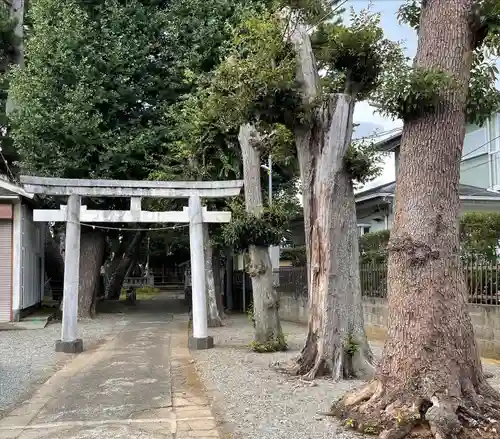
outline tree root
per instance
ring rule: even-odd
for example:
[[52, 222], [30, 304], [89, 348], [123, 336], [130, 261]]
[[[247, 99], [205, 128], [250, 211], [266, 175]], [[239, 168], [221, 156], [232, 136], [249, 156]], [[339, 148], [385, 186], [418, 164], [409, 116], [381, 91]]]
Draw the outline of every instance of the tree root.
[[312, 381], [319, 377], [331, 378], [336, 381], [344, 379], [359, 379], [368, 380], [372, 378], [375, 370], [374, 362], [370, 351], [358, 350], [350, 354], [342, 347], [337, 348], [331, 356], [323, 355], [322, 346], [311, 345], [308, 342], [299, 356], [284, 364], [277, 364], [272, 365], [273, 369], [288, 375], [299, 376], [306, 381]]
[[333, 404], [330, 415], [339, 418], [345, 427], [354, 429], [361, 433], [377, 435], [379, 439], [500, 439], [500, 394], [486, 384], [481, 384], [475, 391], [475, 396], [450, 397], [452, 393], [439, 388], [430, 398], [424, 397], [417, 392], [406, 389], [387, 389], [379, 380], [373, 380], [363, 387], [345, 395], [342, 399]]

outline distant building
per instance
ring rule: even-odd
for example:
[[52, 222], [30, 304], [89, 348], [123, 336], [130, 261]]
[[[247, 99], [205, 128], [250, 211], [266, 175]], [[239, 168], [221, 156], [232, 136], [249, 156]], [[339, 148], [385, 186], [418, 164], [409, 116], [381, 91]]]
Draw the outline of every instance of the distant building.
[[[482, 127], [470, 124], [466, 128], [461, 164], [460, 187], [461, 214], [469, 212], [500, 212], [500, 168], [500, 113], [496, 113], [490, 117]], [[394, 199], [396, 186], [395, 181], [356, 193], [356, 206], [359, 231], [362, 234], [391, 228], [393, 223]], [[391, 152], [395, 153], [395, 170], [397, 175], [400, 153], [401, 133], [398, 133], [381, 142], [377, 146], [380, 151]]]

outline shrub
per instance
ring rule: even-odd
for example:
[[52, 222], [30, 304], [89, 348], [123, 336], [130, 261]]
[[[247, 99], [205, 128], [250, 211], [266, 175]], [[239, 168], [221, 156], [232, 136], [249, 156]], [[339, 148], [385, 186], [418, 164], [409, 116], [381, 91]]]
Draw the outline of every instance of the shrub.
[[284, 260], [288, 260], [292, 262], [292, 267], [301, 267], [306, 266], [306, 246], [297, 246], [299, 247], [286, 248], [281, 250], [280, 258]]
[[382, 264], [386, 262], [388, 254], [387, 249], [390, 233], [387, 229], [382, 231], [370, 233], [360, 236], [359, 241], [360, 259], [361, 263], [369, 263]]

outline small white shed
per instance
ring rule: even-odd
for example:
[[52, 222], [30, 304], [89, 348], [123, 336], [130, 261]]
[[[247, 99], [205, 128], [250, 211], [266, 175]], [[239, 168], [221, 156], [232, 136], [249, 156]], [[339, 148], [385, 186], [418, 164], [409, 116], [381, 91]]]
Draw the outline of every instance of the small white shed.
[[23, 314], [37, 307], [43, 300], [45, 275], [44, 264], [44, 228], [43, 224], [33, 222], [33, 195], [25, 192], [23, 188], [0, 178], [0, 322], [18, 321]]

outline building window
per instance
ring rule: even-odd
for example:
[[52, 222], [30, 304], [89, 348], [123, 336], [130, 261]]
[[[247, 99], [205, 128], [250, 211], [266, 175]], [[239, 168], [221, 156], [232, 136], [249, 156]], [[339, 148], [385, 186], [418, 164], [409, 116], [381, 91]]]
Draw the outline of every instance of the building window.
[[362, 224], [358, 224], [358, 227], [359, 235], [363, 235], [369, 233], [370, 233], [370, 225]]
[[488, 130], [489, 124], [486, 122], [482, 127], [472, 124], [467, 126], [467, 130], [465, 135], [462, 156], [462, 160], [467, 160], [479, 155], [488, 153], [489, 150], [488, 145]]
[[488, 142], [489, 160], [490, 182], [490, 188], [494, 190], [500, 190], [500, 115], [498, 112], [495, 116], [490, 119], [487, 123], [489, 126], [489, 138], [492, 139]]

